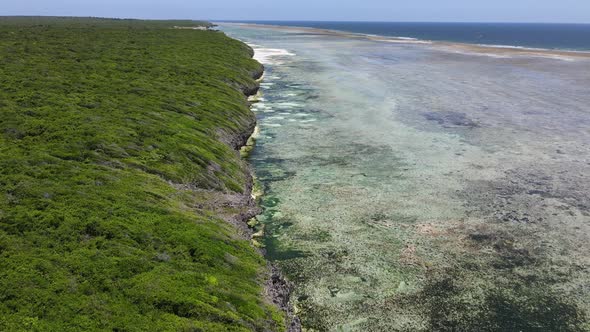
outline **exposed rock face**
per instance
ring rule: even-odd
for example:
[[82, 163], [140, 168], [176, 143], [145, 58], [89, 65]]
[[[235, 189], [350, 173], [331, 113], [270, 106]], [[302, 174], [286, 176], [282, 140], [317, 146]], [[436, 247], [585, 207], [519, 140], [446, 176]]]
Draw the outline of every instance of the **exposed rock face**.
[[[301, 324], [299, 318], [295, 316], [290, 301], [290, 297], [293, 287], [291, 283], [284, 277], [279, 269], [271, 263], [268, 264], [269, 273], [264, 286], [266, 298], [286, 314], [287, 332], [301, 332]], [[249, 172], [247, 178], [248, 179], [242, 194], [228, 194], [224, 195], [222, 205], [238, 208], [240, 213], [227, 217], [226, 220], [236, 226], [240, 231], [243, 236], [250, 238], [253, 232], [247, 225], [247, 221], [259, 214], [261, 211], [252, 197], [253, 179], [248, 164], [245, 169]], [[256, 117], [252, 113], [253, 116], [249, 118], [244, 130], [236, 134], [228, 135], [220, 132], [220, 135], [225, 142], [238, 152], [246, 143], [254, 131], [256, 126]], [[258, 92], [260, 86], [257, 82], [254, 86], [241, 86], [240, 89], [246, 97], [254, 95]], [[261, 64], [258, 69], [251, 73], [252, 77], [257, 80], [261, 78], [264, 72], [264, 68]], [[260, 254], [265, 254], [262, 250]], [[253, 50], [250, 54], [254, 55]]]
[[292, 306], [290, 302], [290, 297], [292, 292], [293, 286], [289, 281], [285, 279], [280, 270], [274, 265], [270, 264], [270, 277], [265, 285], [267, 297], [279, 308], [287, 314], [288, 321], [287, 324], [287, 332], [296, 332], [301, 331], [301, 323], [299, 318], [294, 315]]
[[[249, 86], [243, 86], [242, 89], [243, 93], [247, 96], [255, 95], [258, 91], [260, 87], [258, 83], [257, 84]], [[256, 70], [251, 73], [251, 75], [255, 80], [259, 80], [262, 76], [264, 72], [264, 68], [262, 64]]]

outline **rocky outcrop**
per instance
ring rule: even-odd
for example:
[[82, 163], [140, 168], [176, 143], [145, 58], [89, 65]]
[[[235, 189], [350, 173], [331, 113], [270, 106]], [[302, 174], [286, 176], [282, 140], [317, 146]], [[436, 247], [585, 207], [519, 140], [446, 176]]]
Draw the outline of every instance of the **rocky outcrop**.
[[265, 285], [266, 297], [276, 306], [286, 314], [287, 322], [287, 332], [301, 332], [301, 323], [299, 318], [294, 313], [293, 308], [290, 302], [290, 297], [292, 292], [293, 286], [283, 275], [279, 269], [279, 268], [270, 263], [269, 265], [270, 274]]
[[[268, 301], [272, 303], [278, 308], [285, 313], [287, 326], [287, 332], [301, 332], [301, 324], [299, 318], [294, 314], [290, 299], [293, 286], [284, 276], [278, 268], [269, 262], [268, 265], [268, 273], [264, 287], [265, 295]], [[247, 226], [247, 222], [261, 212], [255, 201], [252, 197], [253, 179], [249, 166], [246, 166], [248, 171], [247, 182], [242, 194], [230, 194], [227, 201], [233, 206], [239, 208], [239, 213], [230, 217], [228, 221], [240, 229], [242, 234], [251, 237], [253, 231]], [[241, 132], [231, 135], [224, 135], [223, 140], [235, 150], [238, 152], [247, 142], [249, 138], [254, 132], [256, 125], [256, 117], [252, 116]], [[259, 89], [259, 83], [257, 83], [247, 86], [240, 86], [240, 90], [248, 97], [257, 94]], [[263, 76], [264, 68], [261, 64], [255, 71], [251, 72], [251, 76], [257, 81]], [[264, 254], [264, 250], [260, 250], [260, 254]], [[254, 55], [253, 50], [250, 54]]]

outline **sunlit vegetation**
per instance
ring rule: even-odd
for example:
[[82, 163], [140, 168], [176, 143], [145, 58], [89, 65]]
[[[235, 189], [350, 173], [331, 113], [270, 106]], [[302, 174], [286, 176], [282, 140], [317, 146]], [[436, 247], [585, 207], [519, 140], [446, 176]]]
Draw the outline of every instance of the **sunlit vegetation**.
[[201, 25], [197, 22], [45, 18], [0, 18], [0, 331], [36, 330], [41, 331], [93, 330], [134, 331], [180, 330], [227, 331], [277, 329], [283, 319], [262, 298], [261, 275], [266, 263], [248, 242], [237, 237], [235, 229], [201, 204], [215, 193], [243, 192], [247, 180], [246, 168], [234, 149], [222, 142], [244, 132], [254, 120], [241, 90], [254, 88], [253, 73], [260, 70], [248, 47], [217, 32], [172, 28]]

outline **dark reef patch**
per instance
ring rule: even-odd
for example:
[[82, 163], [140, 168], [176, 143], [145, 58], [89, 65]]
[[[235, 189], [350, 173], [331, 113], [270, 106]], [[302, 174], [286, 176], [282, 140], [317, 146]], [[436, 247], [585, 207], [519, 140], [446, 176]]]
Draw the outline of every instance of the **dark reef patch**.
[[446, 128], [458, 127], [475, 128], [480, 127], [480, 124], [473, 120], [468, 117], [465, 113], [449, 111], [436, 111], [432, 112], [427, 112], [422, 114], [426, 119], [430, 121], [434, 121]]
[[290, 260], [292, 259], [305, 257], [308, 255], [303, 251], [295, 249], [282, 248], [281, 243], [277, 238], [268, 236], [264, 238], [265, 252], [266, 256], [269, 260], [273, 261], [282, 260]]
[[414, 302], [420, 307], [426, 308], [425, 313], [427, 317], [430, 331], [568, 331], [585, 331], [580, 323], [586, 320], [585, 314], [576, 305], [567, 298], [542, 285], [526, 285], [520, 282], [496, 280], [482, 286], [469, 285], [467, 276], [462, 275], [460, 271], [451, 269], [430, 273], [425, 286], [420, 293], [404, 300], [408, 303]]

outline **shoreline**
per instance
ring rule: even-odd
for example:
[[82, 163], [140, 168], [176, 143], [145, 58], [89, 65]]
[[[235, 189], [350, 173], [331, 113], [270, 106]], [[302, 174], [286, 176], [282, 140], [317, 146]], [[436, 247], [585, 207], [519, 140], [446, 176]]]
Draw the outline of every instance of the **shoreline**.
[[461, 53], [477, 55], [484, 55], [500, 57], [511, 57], [515, 56], [528, 57], [541, 57], [550, 59], [571, 60], [590, 60], [590, 51], [550, 49], [526, 47], [522, 46], [500, 45], [475, 44], [447, 41], [437, 41], [423, 40], [407, 37], [396, 37], [367, 34], [327, 29], [305, 27], [274, 25], [270, 24], [250, 23], [224, 22], [220, 21], [214, 23], [220, 25], [236, 26], [249, 28], [264, 29], [271, 29], [294, 32], [312, 33], [313, 34], [381, 42], [422, 45], [429, 46], [441, 51], [453, 53]]
[[[241, 196], [244, 211], [234, 217], [242, 229], [250, 242], [267, 262], [267, 270], [264, 277], [265, 281], [263, 287], [264, 297], [285, 315], [285, 324], [286, 332], [301, 332], [301, 324], [299, 319], [294, 313], [293, 307], [290, 302], [290, 298], [293, 288], [293, 284], [287, 280], [278, 267], [267, 258], [265, 248], [260, 248], [253, 244], [255, 234], [252, 227], [249, 226], [248, 221], [260, 214], [261, 210], [253, 194], [254, 180], [254, 174], [251, 165], [246, 158], [242, 158], [245, 164], [248, 175], [248, 181]], [[257, 120], [255, 115], [252, 122], [248, 125], [248, 129], [233, 140], [232, 148], [240, 155], [243, 148], [253, 149], [255, 144], [248, 144], [256, 141], [251, 139], [256, 135], [257, 125]], [[247, 102], [251, 105], [250, 97], [256, 96], [260, 88], [260, 83], [264, 76], [264, 67], [261, 63], [259, 70], [251, 73], [252, 78], [256, 81], [256, 86], [248, 86], [241, 87], [242, 91], [246, 98]], [[254, 57], [254, 50], [248, 45], [251, 50], [251, 56]], [[246, 45], [243, 41], [239, 41]]]

